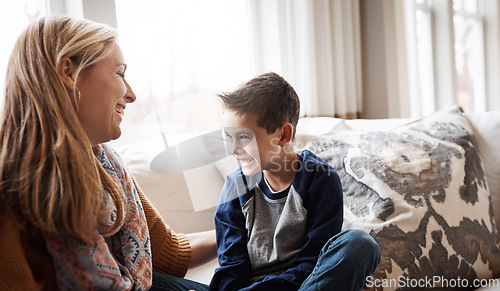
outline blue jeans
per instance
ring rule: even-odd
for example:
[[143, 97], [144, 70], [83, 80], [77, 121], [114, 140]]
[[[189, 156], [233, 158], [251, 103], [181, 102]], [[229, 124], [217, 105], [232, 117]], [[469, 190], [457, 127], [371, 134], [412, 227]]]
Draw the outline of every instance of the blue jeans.
[[[378, 245], [371, 236], [363, 231], [354, 229], [344, 231], [331, 238], [325, 245], [321, 251], [316, 265], [312, 272], [303, 283], [299, 290], [309, 291], [310, 290], [327, 290], [344, 291], [361, 290], [366, 282], [366, 277], [372, 274], [380, 261], [380, 253]], [[169, 275], [157, 273], [153, 273], [153, 287], [149, 290], [173, 290], [190, 290], [203, 291], [208, 289], [207, 285], [181, 278]]]
[[374, 272], [380, 261], [380, 253], [379, 246], [371, 236], [365, 232], [360, 230], [353, 229], [344, 231], [331, 238], [325, 245], [321, 251], [316, 265], [312, 272], [306, 279], [301, 286], [299, 290], [307, 291], [312, 290], [328, 290], [343, 291], [362, 290], [368, 276]]

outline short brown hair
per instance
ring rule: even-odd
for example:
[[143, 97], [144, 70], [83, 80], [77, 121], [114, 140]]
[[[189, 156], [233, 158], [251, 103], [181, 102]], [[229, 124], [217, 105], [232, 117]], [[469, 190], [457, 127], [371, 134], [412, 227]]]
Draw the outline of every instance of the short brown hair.
[[238, 114], [255, 116], [257, 121], [257, 125], [265, 129], [270, 134], [275, 132], [283, 123], [288, 122], [293, 125], [293, 136], [295, 136], [296, 127], [299, 119], [300, 103], [298, 95], [290, 84], [286, 80], [276, 73], [270, 72], [258, 76], [241, 85], [235, 91], [218, 94], [218, 96], [222, 101], [225, 107], [236, 112]]

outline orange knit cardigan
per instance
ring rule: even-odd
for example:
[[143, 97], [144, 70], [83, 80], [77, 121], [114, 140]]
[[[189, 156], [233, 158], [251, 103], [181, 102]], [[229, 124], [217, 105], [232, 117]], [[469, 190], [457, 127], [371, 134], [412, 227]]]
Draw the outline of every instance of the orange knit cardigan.
[[[56, 276], [51, 257], [47, 250], [43, 236], [35, 236], [24, 228], [20, 228], [13, 213], [8, 211], [0, 217], [0, 290], [57, 290]], [[185, 275], [189, 266], [191, 255], [190, 245], [185, 235], [175, 233], [165, 222], [134, 180], [146, 217], [150, 234], [153, 265], [153, 270], [181, 277]]]

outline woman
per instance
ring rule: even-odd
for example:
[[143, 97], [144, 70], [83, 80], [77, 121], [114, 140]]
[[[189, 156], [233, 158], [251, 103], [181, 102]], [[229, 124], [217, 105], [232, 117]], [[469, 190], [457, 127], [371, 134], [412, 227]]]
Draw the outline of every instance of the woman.
[[211, 232], [182, 235], [171, 231], [141, 191], [117, 154], [105, 143], [120, 136], [120, 125], [126, 106], [137, 98], [125, 79], [126, 65], [116, 39], [116, 30], [87, 20], [78, 20], [61, 16], [50, 16], [34, 21], [20, 36], [12, 52], [7, 71], [5, 93], [6, 98], [0, 129], [0, 184], [1, 246], [0, 290], [52, 290], [56, 288], [71, 290], [93, 289], [144, 290], [157, 288], [206, 289], [205, 285], [181, 279], [189, 266], [194, 266], [215, 257], [215, 234]]

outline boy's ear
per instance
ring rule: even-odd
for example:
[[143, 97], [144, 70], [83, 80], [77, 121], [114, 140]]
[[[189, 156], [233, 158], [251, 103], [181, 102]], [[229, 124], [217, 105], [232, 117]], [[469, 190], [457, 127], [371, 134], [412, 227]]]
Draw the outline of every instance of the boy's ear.
[[279, 143], [280, 146], [284, 146], [284, 145], [292, 140], [293, 136], [293, 127], [290, 122], [285, 122], [282, 126], [281, 131], [281, 135]]
[[57, 65], [57, 72], [67, 89], [72, 90], [73, 90], [74, 86], [74, 78], [76, 67], [69, 57], [63, 56]]

